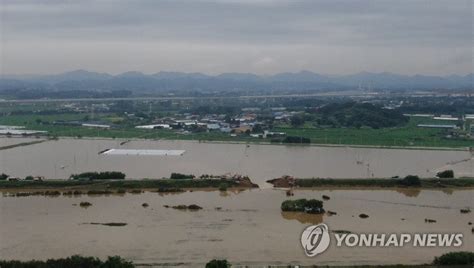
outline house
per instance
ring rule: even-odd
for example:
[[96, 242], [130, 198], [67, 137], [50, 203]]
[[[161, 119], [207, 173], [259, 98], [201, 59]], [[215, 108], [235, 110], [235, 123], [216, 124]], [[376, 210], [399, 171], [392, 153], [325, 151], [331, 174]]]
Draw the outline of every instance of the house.
[[110, 125], [101, 124], [91, 123], [83, 123], [82, 126], [85, 127], [93, 128], [108, 129], [110, 128]]
[[154, 124], [150, 125], [145, 125], [137, 126], [134, 128], [143, 129], [169, 129], [171, 128], [169, 124]]
[[216, 130], [220, 130], [220, 125], [215, 123], [210, 123], [212, 124], [207, 124], [207, 130], [211, 131]]
[[239, 126], [241, 127], [234, 128], [232, 131], [237, 134], [241, 134], [245, 133], [249, 131], [252, 131], [252, 127], [250, 126]]
[[439, 124], [441, 125], [433, 124], [418, 124], [417, 127], [428, 128], [435, 128], [450, 129], [454, 129], [459, 128], [455, 125], [449, 124]]
[[267, 130], [265, 130], [263, 134], [263, 138], [278, 137], [282, 137], [286, 136], [286, 133], [284, 132], [271, 132]]

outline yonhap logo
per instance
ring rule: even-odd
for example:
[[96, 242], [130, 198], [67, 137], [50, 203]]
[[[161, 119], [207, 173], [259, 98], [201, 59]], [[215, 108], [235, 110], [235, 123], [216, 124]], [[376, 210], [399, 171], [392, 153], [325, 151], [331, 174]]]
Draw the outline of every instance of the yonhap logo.
[[329, 246], [330, 242], [330, 238], [328, 226], [325, 224], [320, 224], [316, 225], [312, 225], [307, 227], [303, 232], [301, 236], [301, 243], [303, 247], [305, 254], [309, 257], [313, 257], [324, 252]]
[[[463, 233], [357, 233], [345, 232], [341, 233], [337, 232], [333, 234], [335, 241], [334, 248], [347, 247], [347, 248], [362, 247], [403, 247], [408, 245], [414, 247], [459, 247], [463, 245]], [[322, 223], [317, 225], [311, 225], [305, 228], [301, 235], [301, 244], [307, 257], [313, 257], [322, 253], [328, 249], [330, 243], [331, 237], [328, 226]]]

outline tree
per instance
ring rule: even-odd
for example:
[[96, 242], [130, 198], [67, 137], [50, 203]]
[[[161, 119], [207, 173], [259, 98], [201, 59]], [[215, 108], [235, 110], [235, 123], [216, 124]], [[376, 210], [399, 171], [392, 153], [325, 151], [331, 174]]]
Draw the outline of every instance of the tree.
[[446, 171], [439, 172], [437, 173], [437, 177], [442, 178], [454, 178], [454, 171], [452, 170], [444, 170]]
[[421, 184], [420, 178], [417, 176], [411, 175], [409, 175], [402, 179], [401, 184], [407, 186], [420, 186]]
[[231, 266], [229, 262], [226, 260], [221, 260], [213, 259], [207, 263], [205, 267], [208, 268], [227, 268]]
[[262, 133], [263, 131], [263, 129], [261, 125], [259, 124], [255, 124], [253, 128], [252, 129], [252, 133]]
[[434, 265], [473, 265], [474, 263], [474, 252], [452, 252], [441, 255], [440, 257], [436, 257], [433, 262]]
[[290, 122], [293, 127], [298, 127], [304, 125], [305, 121], [304, 117], [301, 115], [294, 115], [290, 118]]

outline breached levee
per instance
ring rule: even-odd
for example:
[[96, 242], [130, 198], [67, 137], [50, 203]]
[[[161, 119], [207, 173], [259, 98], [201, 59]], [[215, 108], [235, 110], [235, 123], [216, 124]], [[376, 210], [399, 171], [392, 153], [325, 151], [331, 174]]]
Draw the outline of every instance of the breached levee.
[[119, 155], [130, 156], [180, 156], [184, 154], [186, 150], [164, 150], [144, 149], [109, 149], [100, 153], [100, 154], [105, 155], [116, 155], [121, 156]]

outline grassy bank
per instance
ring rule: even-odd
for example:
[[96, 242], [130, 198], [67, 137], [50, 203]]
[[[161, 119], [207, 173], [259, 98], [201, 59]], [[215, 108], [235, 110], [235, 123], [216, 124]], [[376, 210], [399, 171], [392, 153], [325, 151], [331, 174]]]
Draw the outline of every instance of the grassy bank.
[[69, 180], [55, 180], [33, 181], [0, 181], [0, 189], [34, 189], [57, 190], [124, 190], [143, 189], [152, 190], [173, 191], [181, 189], [208, 188], [212, 189], [233, 188], [254, 188], [255, 186], [240, 183], [236, 181], [216, 179], [184, 179], [180, 180], [164, 179], [145, 179], [141, 180], [117, 180], [109, 181], [99, 180], [91, 181]]
[[37, 141], [33, 141], [21, 143], [9, 145], [3, 146], [0, 147], [0, 150], [4, 150], [11, 149], [17, 147], [27, 146], [36, 144], [41, 143], [47, 141], [45, 140], [35, 140]]
[[441, 179], [419, 179], [420, 185], [407, 185], [402, 183], [402, 179], [324, 179], [316, 178], [300, 179], [295, 179], [295, 186], [305, 188], [330, 187], [406, 187], [429, 188], [443, 188], [447, 187], [452, 188], [457, 188], [474, 187], [474, 178]]

